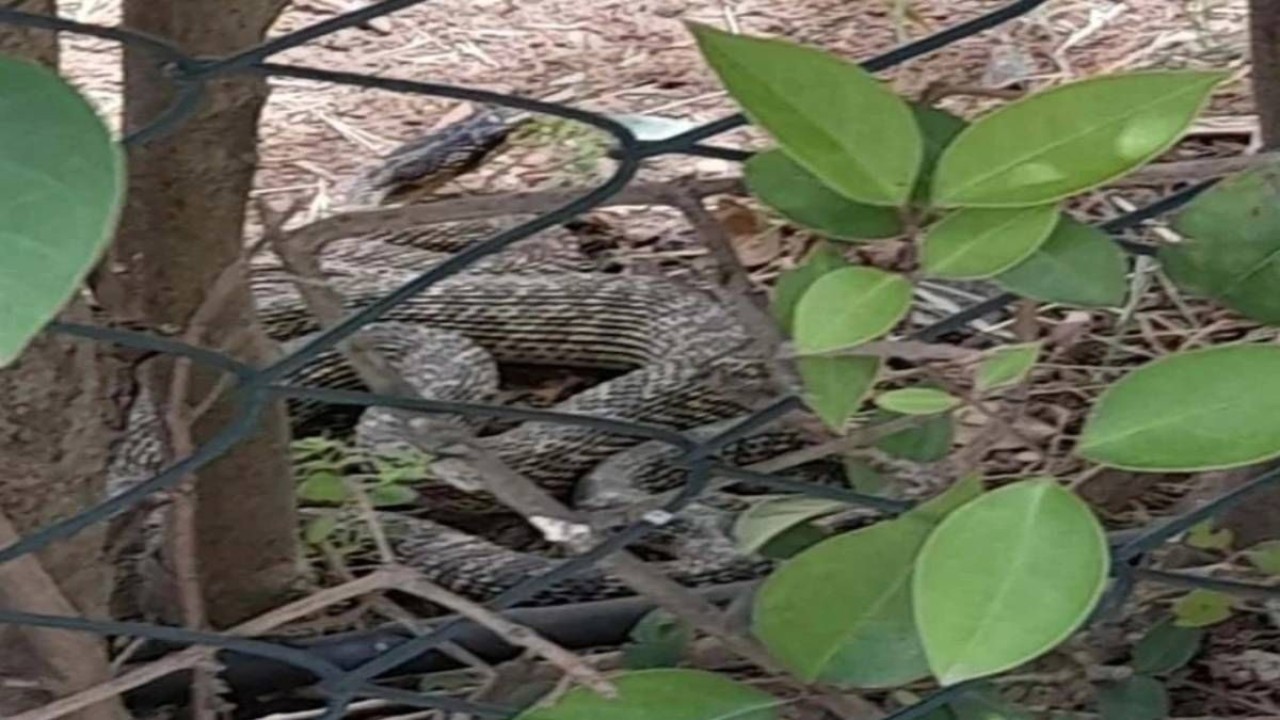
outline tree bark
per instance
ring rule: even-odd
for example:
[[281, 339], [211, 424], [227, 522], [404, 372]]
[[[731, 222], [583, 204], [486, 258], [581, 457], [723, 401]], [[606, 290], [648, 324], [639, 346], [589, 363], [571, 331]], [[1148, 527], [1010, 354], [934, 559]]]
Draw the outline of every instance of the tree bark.
[[1252, 84], [1256, 107], [1260, 120], [1261, 139], [1265, 147], [1269, 149], [1280, 147], [1280, 5], [1273, 0], [1249, 0], [1251, 39]]
[[[1261, 141], [1265, 149], [1280, 148], [1280, 4], [1273, 0], [1250, 0], [1252, 83], [1256, 109], [1259, 116]], [[1232, 529], [1237, 547], [1247, 547], [1264, 540], [1280, 538], [1280, 484], [1260, 491], [1254, 496], [1230, 509], [1215, 521], [1216, 526]], [[1232, 490], [1253, 477], [1276, 467], [1277, 462], [1268, 462], [1252, 467], [1204, 474], [1192, 498], [1206, 500], [1218, 494]]]
[[[118, 365], [109, 347], [43, 332], [9, 367], [0, 369], [0, 453], [4, 469], [0, 477], [0, 546], [10, 545], [17, 537], [71, 516], [102, 500], [105, 493], [105, 468], [110, 445], [123, 423], [123, 411], [111, 397], [119, 388]], [[0, 605], [21, 611], [106, 618], [112, 572], [104, 551], [106, 527], [100, 524], [27, 557], [0, 566]], [[36, 680], [41, 688], [0, 687], [0, 716], [7, 716], [105, 680], [109, 672], [105, 643], [97, 636], [57, 630], [0, 626], [0, 677]], [[0, 56], [23, 58], [56, 68], [59, 60], [55, 34], [0, 25]], [[106, 702], [73, 715], [82, 720], [110, 720], [127, 717], [118, 702]], [[87, 322], [90, 311], [79, 297], [69, 302], [60, 317]], [[21, 5], [28, 12], [56, 14], [56, 0], [34, 0]]]
[[[246, 204], [256, 165], [257, 124], [268, 92], [265, 81], [245, 76], [210, 83], [201, 110], [171, 134], [129, 149], [130, 195], [101, 295], [114, 314], [159, 329], [184, 329], [215, 280], [241, 253]], [[282, 403], [270, 406], [258, 428], [231, 452], [199, 471], [195, 492], [199, 577], [211, 625], [224, 627], [263, 611], [278, 602], [298, 575], [294, 488], [288, 458], [288, 426]], [[282, 0], [187, 0], [168, 2], [125, 0], [124, 21], [130, 28], [169, 39], [195, 57], [224, 55], [259, 43], [282, 7]], [[270, 356], [269, 344], [257, 324], [250, 292], [243, 282], [229, 296], [224, 310], [210, 326], [205, 344], [229, 352], [245, 362], [260, 363]], [[160, 74], [152, 57], [125, 45], [125, 131], [146, 126], [168, 106], [174, 89]], [[224, 398], [194, 424], [191, 435], [198, 446], [229, 423], [236, 409]], [[217, 372], [197, 367], [192, 372], [188, 402], [195, 404], [210, 393], [219, 379]], [[162, 365], [155, 397], [164, 398], [171, 364]]]

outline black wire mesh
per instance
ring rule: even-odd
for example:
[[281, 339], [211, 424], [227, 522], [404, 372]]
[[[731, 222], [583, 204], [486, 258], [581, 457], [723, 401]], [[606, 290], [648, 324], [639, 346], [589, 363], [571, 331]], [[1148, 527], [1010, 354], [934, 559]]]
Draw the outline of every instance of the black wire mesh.
[[[477, 260], [594, 208], [628, 185], [643, 159], [669, 154], [707, 156], [742, 161], [749, 153], [706, 145], [702, 142], [746, 123], [739, 113], [662, 140], [641, 140], [619, 122], [585, 110], [487, 91], [267, 62], [278, 53], [427, 0], [386, 0], [298, 30], [226, 58], [194, 58], [169, 42], [132, 31], [31, 14], [0, 6], [0, 23], [86, 35], [132, 45], [150, 53], [177, 90], [174, 101], [157, 119], [122, 140], [127, 144], [143, 143], [176, 131], [193, 114], [208, 82], [220, 77], [245, 73], [302, 79], [508, 106], [585, 123], [609, 133], [617, 143], [618, 168], [606, 182], [557, 208], [471, 246], [436, 265], [374, 303], [354, 313], [292, 353], [266, 368], [256, 369], [219, 353], [145, 333], [60, 322], [50, 324], [51, 332], [178, 356], [234, 376], [239, 413], [209, 441], [150, 479], [79, 514], [36, 531], [0, 551], [0, 564], [37, 551], [162, 491], [229, 451], [251, 433], [264, 407], [273, 399], [301, 398], [341, 405], [392, 407], [421, 412], [496, 416], [584, 425], [611, 432], [659, 440], [681, 449], [691, 480], [663, 509], [675, 514], [704, 492], [713, 476], [736, 478], [780, 489], [847, 501], [889, 512], [902, 512], [906, 503], [744, 470], [711, 459], [716, 450], [747, 432], [759, 429], [797, 405], [797, 397], [783, 398], [721, 434], [701, 442], [667, 428], [550, 412], [293, 386], [282, 382], [290, 373], [410, 297]], [[0, 610], [0, 622], [202, 645], [285, 662], [314, 673], [328, 702], [324, 720], [339, 717], [354, 699], [371, 696], [407, 705], [503, 719], [517, 712], [513, 708], [469, 702], [446, 696], [378, 686], [373, 679], [454, 637], [465, 621], [452, 621], [348, 671], [303, 650], [269, 642], [142, 623], [110, 622]], [[1094, 617], [1121, 606], [1136, 581], [1147, 581], [1268, 598], [1280, 598], [1280, 589], [1137, 568], [1138, 562], [1155, 547], [1280, 479], [1280, 469], [1272, 470], [1190, 512], [1145, 529], [1113, 549], [1115, 580]], [[878, 72], [990, 29], [1034, 10], [1048, 0], [1017, 0], [989, 13], [863, 62], [865, 69]], [[565, 561], [546, 574], [526, 580], [487, 603], [493, 609], [508, 608], [624, 549], [657, 527], [641, 520], [610, 536], [589, 552]], [[977, 304], [915, 333], [916, 339], [931, 340], [1008, 306], [1016, 296], [1005, 294]], [[1114, 234], [1182, 205], [1213, 183], [1203, 183], [1099, 226]], [[963, 682], [892, 715], [889, 720], [919, 719], [971, 685]], [[1116, 239], [1129, 252], [1144, 252], [1141, 247]]]

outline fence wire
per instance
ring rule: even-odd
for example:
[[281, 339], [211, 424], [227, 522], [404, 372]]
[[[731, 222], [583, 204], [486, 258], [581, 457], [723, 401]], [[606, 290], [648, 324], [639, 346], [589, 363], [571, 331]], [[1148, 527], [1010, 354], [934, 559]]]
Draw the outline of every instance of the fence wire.
[[[893, 513], [907, 508], [902, 502], [750, 471], [715, 460], [712, 455], [730, 441], [761, 428], [800, 404], [797, 397], [784, 397], [721, 434], [701, 441], [667, 428], [552, 412], [295, 386], [282, 381], [295, 370], [414, 295], [484, 257], [596, 207], [630, 184], [642, 160], [663, 155], [694, 155], [744, 161], [750, 153], [703, 143], [746, 123], [742, 114], [731, 115], [667, 138], [646, 141], [610, 118], [582, 109], [484, 90], [268, 62], [276, 54], [428, 0], [387, 0], [314, 24], [224, 58], [198, 58], [163, 40], [122, 28], [88, 24], [0, 7], [0, 24], [94, 36], [149, 52], [175, 88], [173, 103], [149, 124], [123, 138], [125, 144], [141, 144], [175, 132], [195, 113], [209, 81], [233, 75], [284, 77], [507, 106], [588, 124], [610, 134], [616, 143], [617, 168], [606, 182], [557, 208], [479, 242], [428, 269], [378, 301], [355, 312], [270, 366], [258, 369], [217, 352], [146, 333], [62, 322], [51, 323], [50, 332], [182, 357], [235, 377], [238, 414], [210, 440], [150, 479], [83, 512], [35, 532], [0, 550], [0, 564], [36, 552], [169, 488], [227, 452], [251, 434], [264, 408], [272, 401], [295, 397], [341, 405], [394, 407], [412, 411], [530, 419], [578, 425], [661, 441], [679, 449], [690, 472], [688, 484], [662, 508], [676, 514], [706, 490], [713, 476], [735, 478], [783, 490], [842, 500]], [[314, 674], [327, 703], [323, 720], [340, 717], [357, 698], [378, 698], [400, 704], [490, 718], [512, 717], [515, 708], [466, 701], [443, 695], [379, 686], [374, 679], [452, 639], [468, 621], [460, 618], [407, 641], [354, 669], [344, 669], [313, 653], [289, 645], [144, 623], [103, 621], [0, 610], [0, 622], [112, 635], [123, 635], [222, 649], [283, 662]], [[1187, 513], [1142, 530], [1112, 547], [1115, 580], [1094, 617], [1120, 607], [1136, 582], [1155, 582], [1189, 588], [1204, 588], [1256, 598], [1280, 599], [1280, 589], [1141, 568], [1146, 553], [1280, 479], [1277, 467]], [[659, 526], [643, 519], [613, 534], [587, 553], [565, 560], [548, 573], [528, 579], [486, 603], [493, 610], [504, 610], [597, 564], [601, 559], [636, 542]], [[987, 14], [862, 62], [868, 71], [881, 71], [980, 33], [1035, 10], [1048, 0], [1017, 0]], [[1180, 206], [1212, 184], [1210, 180], [1098, 226], [1113, 235]], [[963, 310], [915, 333], [915, 339], [931, 340], [1004, 308], [1017, 298], [1007, 293]], [[924, 716], [970, 686], [968, 682], [944, 689], [890, 716], [888, 720], [910, 720]], [[1141, 253], [1146, 249], [1115, 238], [1128, 252]]]

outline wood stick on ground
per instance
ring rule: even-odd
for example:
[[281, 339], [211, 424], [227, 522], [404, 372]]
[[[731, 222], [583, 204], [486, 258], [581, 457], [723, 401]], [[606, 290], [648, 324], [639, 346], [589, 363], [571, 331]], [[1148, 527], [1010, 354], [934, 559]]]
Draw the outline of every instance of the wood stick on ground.
[[[85, 691], [85, 684], [98, 682], [111, 677], [110, 665], [99, 639], [76, 631], [37, 627], [22, 627], [21, 634], [36, 655], [55, 672], [43, 680], [47, 688], [56, 694], [70, 697], [78, 691]], [[77, 618], [79, 613], [48, 574], [36, 555], [30, 554], [0, 565], [0, 607], [17, 611]], [[103, 702], [85, 715], [86, 720], [112, 720], [129, 716], [118, 702], [104, 703], [112, 698], [108, 695], [93, 703], [77, 706], [75, 711]], [[9, 546], [21, 538], [6, 516], [0, 512], [0, 546]]]
[[[178, 602], [184, 626], [198, 631], [208, 627], [200, 578], [196, 522], [196, 474], [185, 475], [171, 493], [173, 500], [165, 528], [170, 544]], [[184, 457], [196, 451], [191, 429], [195, 419], [188, 401], [193, 363], [188, 357], [175, 359], [162, 415], [171, 452], [174, 457]], [[240, 260], [226, 267], [211, 286], [208, 294], [192, 315], [180, 339], [189, 344], [201, 345], [218, 315], [223, 311], [243, 280], [249, 258], [263, 246], [259, 243], [249, 249]], [[213, 720], [217, 714], [216, 672], [211, 661], [196, 666], [192, 678], [192, 713], [195, 720]], [[221, 382], [199, 405], [199, 410], [207, 409], [226, 386]], [[142, 378], [153, 388], [159, 384], [152, 378]], [[145, 367], [154, 370], [154, 363], [148, 363]]]
[[401, 578], [399, 590], [447, 608], [489, 630], [514, 647], [521, 647], [531, 651], [542, 657], [578, 682], [607, 697], [617, 697], [617, 688], [599, 672], [585, 663], [577, 655], [546, 639], [531, 629], [513, 622], [477, 603], [430, 582], [419, 573], [409, 568], [397, 567], [390, 570], [399, 574]]
[[[173, 673], [191, 669], [206, 661], [216, 649], [203, 647], [193, 647], [173, 654], [125, 673], [102, 683], [34, 709], [11, 717], [5, 720], [53, 720], [109, 699]], [[371, 593], [394, 589], [400, 578], [393, 573], [376, 571], [355, 581], [327, 589], [271, 611], [233, 627], [224, 634], [235, 636], [255, 636], [271, 631], [295, 619], [316, 613], [330, 606], [348, 601]]]
[[716, 285], [720, 288], [722, 299], [731, 308], [750, 335], [760, 356], [766, 359], [778, 391], [787, 391], [800, 385], [794, 371], [780, 357], [779, 350], [784, 340], [782, 332], [768, 312], [767, 302], [755, 291], [724, 227], [704, 206], [696, 184], [687, 180], [675, 183], [662, 199], [669, 205], [682, 213], [715, 261], [719, 271]]

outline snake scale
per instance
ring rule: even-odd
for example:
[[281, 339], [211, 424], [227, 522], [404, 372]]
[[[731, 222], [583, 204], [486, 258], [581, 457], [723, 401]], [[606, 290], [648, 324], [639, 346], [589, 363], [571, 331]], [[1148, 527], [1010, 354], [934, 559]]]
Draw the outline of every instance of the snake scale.
[[[706, 291], [662, 276], [600, 272], [571, 231], [557, 227], [486, 257], [407, 300], [361, 331], [424, 398], [487, 403], [495, 399], [503, 367], [513, 364], [604, 371], [613, 375], [551, 408], [563, 413], [656, 425], [682, 431], [704, 428], [750, 413], [768, 381], [767, 367], [737, 315]], [[560, 499], [587, 508], [627, 506], [684, 481], [668, 446], [593, 428], [539, 421], [523, 422], [478, 439], [495, 456]], [[438, 478], [424, 477], [418, 485], [421, 507], [377, 514], [402, 561], [448, 589], [482, 601], [552, 567], [558, 559], [481, 537], [471, 524], [453, 527], [443, 521], [499, 511], [492, 499], [459, 490]], [[328, 283], [342, 294], [349, 311], [368, 305], [462, 248], [491, 234], [497, 223], [462, 223], [352, 237], [328, 244], [318, 258]], [[507, 118], [483, 114], [396, 151], [362, 179], [365, 197], [373, 187], [380, 203], [411, 196], [415, 187], [438, 187], [442, 178], [468, 171], [501, 145], [512, 126]], [[708, 503], [659, 534], [659, 566], [677, 581], [693, 585], [758, 577], [771, 566], [767, 559], [740, 554], [726, 534], [726, 514]], [[287, 352], [319, 330], [280, 262], [269, 256], [252, 262], [250, 280], [262, 325]], [[163, 466], [166, 456], [149, 399], [139, 398], [110, 472], [113, 492], [145, 479]], [[585, 601], [629, 593], [617, 579], [602, 571], [590, 571], [543, 591], [528, 604]], [[323, 352], [289, 379], [296, 385], [364, 389], [337, 352]], [[354, 431], [356, 442], [373, 449], [400, 449], [406, 444], [394, 418], [375, 407], [364, 411]], [[721, 455], [749, 463], [804, 441], [800, 434], [784, 429], [733, 443]], [[317, 402], [291, 400], [289, 406], [295, 432], [322, 420], [333, 408]], [[472, 426], [472, 419], [457, 417], [450, 421]]]

